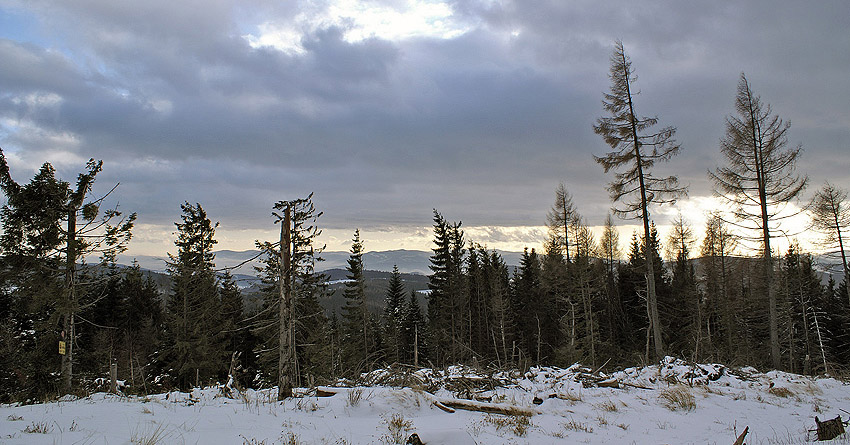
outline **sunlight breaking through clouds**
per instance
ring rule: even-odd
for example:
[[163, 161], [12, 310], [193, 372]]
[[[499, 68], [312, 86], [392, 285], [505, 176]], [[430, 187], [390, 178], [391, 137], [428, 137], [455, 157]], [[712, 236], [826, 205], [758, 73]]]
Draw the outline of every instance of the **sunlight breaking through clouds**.
[[303, 10], [290, 22], [270, 21], [258, 24], [256, 34], [247, 34], [242, 37], [254, 48], [270, 47], [291, 55], [302, 54], [306, 52], [301, 40], [310, 32], [330, 27], [338, 27], [344, 30], [343, 39], [350, 43], [358, 42], [372, 38], [394, 41], [421, 37], [443, 39], [455, 38], [469, 31], [470, 27], [455, 17], [451, 7], [448, 3], [419, 0], [411, 0], [389, 4], [384, 4], [351, 0], [342, 0], [330, 3], [326, 8], [314, 10]]

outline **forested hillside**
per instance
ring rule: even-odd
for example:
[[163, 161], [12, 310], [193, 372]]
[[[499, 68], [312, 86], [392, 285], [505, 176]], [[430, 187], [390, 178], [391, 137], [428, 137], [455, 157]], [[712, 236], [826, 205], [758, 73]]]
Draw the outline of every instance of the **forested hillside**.
[[[231, 381], [246, 387], [277, 387], [280, 400], [292, 396], [293, 388], [352, 377], [392, 363], [439, 368], [457, 364], [524, 370], [536, 365], [610, 367], [653, 363], [669, 355], [694, 361], [756, 366], [805, 374], [844, 373], [850, 362], [850, 291], [844, 239], [850, 220], [846, 191], [827, 182], [804, 202], [810, 178], [796, 169], [803, 148], [788, 145], [786, 131], [791, 127], [754, 93], [746, 76], [741, 74], [719, 150], [725, 162], [707, 173], [725, 207], [708, 214], [706, 227], [693, 227], [681, 213], [665, 238], [660, 236], [654, 218], [660, 205], [672, 206], [688, 192], [677, 176], [653, 172], [683, 150], [673, 126], [657, 128], [658, 120], [635, 112], [635, 72], [621, 42], [616, 43], [610, 61], [610, 91], [603, 94], [603, 114], [592, 128], [612, 150], [592, 158], [610, 178], [609, 189], [613, 215], [636, 222], [638, 230], [622, 241], [611, 214], [595, 234], [564, 183], [557, 187], [545, 222], [549, 229], [540, 249], [526, 248], [514, 267], [501, 253], [466, 238], [462, 223], [450, 221], [434, 208], [427, 275], [402, 274], [395, 263], [392, 272], [370, 272], [361, 231], [352, 227], [351, 247], [338, 271], [322, 269], [321, 210], [316, 208], [312, 196], [273, 203], [270, 209], [281, 235], [229, 253], [245, 260], [222, 265], [215, 256], [219, 225], [200, 203], [183, 202], [163, 276], [143, 272], [139, 264], [119, 268], [117, 260], [131, 242], [137, 214], [122, 212], [113, 201], [121, 189], [116, 185], [99, 196], [93, 190], [104, 163], [90, 159], [74, 183], [61, 179], [48, 161], [28, 183], [16, 183], [0, 150], [0, 186], [6, 200], [0, 215], [0, 402], [36, 400], [88, 390], [114, 366], [129, 392], [146, 393]], [[819, 246], [800, 245], [779, 224], [789, 213], [804, 218], [823, 241]], [[825, 281], [811, 251], [825, 254], [837, 270]], [[780, 252], [775, 242], [781, 237], [791, 242]], [[252, 267], [250, 284], [239, 267]]]

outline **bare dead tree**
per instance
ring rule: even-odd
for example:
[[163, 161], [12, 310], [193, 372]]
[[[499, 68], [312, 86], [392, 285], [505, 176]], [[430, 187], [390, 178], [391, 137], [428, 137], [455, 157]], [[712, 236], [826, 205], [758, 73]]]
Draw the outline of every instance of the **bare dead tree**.
[[567, 264], [570, 264], [570, 238], [569, 234], [571, 226], [575, 225], [579, 217], [574, 205], [570, 194], [563, 183], [560, 183], [555, 192], [555, 202], [550, 210], [547, 214], [547, 224], [552, 235], [563, 250]]
[[824, 186], [816, 192], [809, 206], [811, 214], [811, 227], [824, 235], [822, 242], [824, 247], [831, 250], [828, 255], [840, 254], [845, 285], [846, 296], [850, 301], [850, 274], [842, 234], [842, 228], [850, 227], [850, 206], [847, 202], [847, 191], [836, 187], [826, 181]]
[[808, 183], [808, 177], [796, 174], [795, 167], [803, 147], [787, 148], [787, 130], [791, 125], [772, 113], [769, 105], [762, 105], [760, 98], [753, 93], [743, 73], [738, 84], [735, 102], [736, 116], [728, 116], [726, 120], [726, 133], [720, 143], [721, 152], [727, 160], [727, 165], [707, 173], [715, 184], [715, 193], [726, 200], [731, 206], [731, 212], [740, 227], [759, 233], [763, 259], [764, 281], [768, 298], [770, 353], [773, 366], [778, 369], [780, 365], [780, 349], [778, 331], [777, 298], [773, 278], [773, 265], [770, 242], [772, 224], [774, 230], [781, 220], [791, 216], [787, 209], [788, 204], [797, 199]]
[[[604, 93], [603, 107], [611, 116], [598, 119], [594, 129], [613, 150], [604, 156], [594, 158], [603, 168], [606, 173], [612, 170], [618, 170], [608, 188], [612, 200], [621, 205], [613, 210], [618, 217], [643, 220], [645, 239], [650, 240], [650, 204], [672, 203], [679, 197], [686, 194], [686, 187], [682, 187], [675, 176], [659, 178], [652, 175], [651, 170], [656, 163], [669, 161], [682, 148], [674, 139], [676, 128], [667, 126], [654, 133], [651, 129], [659, 120], [655, 117], [640, 117], [636, 114], [633, 99], [638, 93], [632, 91], [631, 84], [637, 79], [631, 67], [631, 62], [625, 53], [622, 42], [617, 41], [610, 62], [611, 93]], [[655, 355], [659, 358], [664, 355], [661, 328], [658, 313], [654, 267], [648, 241], [645, 246], [647, 289], [647, 306], [655, 349]]]

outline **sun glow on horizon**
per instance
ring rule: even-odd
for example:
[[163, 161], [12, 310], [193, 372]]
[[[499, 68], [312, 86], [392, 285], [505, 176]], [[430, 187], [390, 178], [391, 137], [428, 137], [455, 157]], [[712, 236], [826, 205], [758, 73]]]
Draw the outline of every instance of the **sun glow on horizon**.
[[[534, 226], [462, 226], [467, 244], [473, 242], [486, 248], [511, 252], [520, 252], [526, 248], [542, 253], [548, 236], [548, 228], [544, 225]], [[672, 227], [670, 222], [680, 214], [690, 226], [694, 237], [691, 256], [698, 257], [707, 219], [711, 212], [722, 208], [723, 202], [717, 197], [696, 196], [681, 201], [675, 206], [662, 207], [654, 209], [663, 254]], [[410, 250], [430, 251], [433, 247], [433, 227], [429, 226], [361, 227], [360, 232], [366, 251]], [[174, 253], [175, 230], [173, 225], [138, 224], [128, 251], [124, 258], [136, 255], [167, 257], [167, 252]], [[776, 255], [783, 255], [790, 245], [799, 243], [806, 252], [822, 253], [817, 244], [818, 234], [806, 230], [808, 215], [801, 213], [783, 222], [784, 231], [774, 230], [772, 240], [772, 249]], [[254, 240], [275, 241], [280, 234], [275, 225], [264, 229], [253, 228], [232, 228], [223, 223], [216, 231], [216, 250], [244, 251], [254, 249]], [[324, 245], [328, 251], [349, 251], [355, 227], [349, 229], [325, 228], [318, 240], [318, 245]], [[642, 236], [643, 228], [639, 222], [615, 220], [623, 259], [627, 256], [633, 233]], [[758, 243], [749, 242], [741, 245], [735, 255], [756, 255]], [[597, 244], [604, 228], [603, 225], [590, 225]], [[757, 237], [755, 233], [750, 232], [749, 237]]]

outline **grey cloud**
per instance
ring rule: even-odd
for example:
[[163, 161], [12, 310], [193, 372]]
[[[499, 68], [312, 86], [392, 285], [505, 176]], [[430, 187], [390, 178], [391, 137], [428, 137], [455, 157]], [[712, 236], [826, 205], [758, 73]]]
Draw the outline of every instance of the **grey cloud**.
[[[245, 22], [290, 21], [299, 12], [294, 2], [259, 2], [250, 6], [227, 1], [118, 3], [92, 0], [58, 5], [53, 2], [18, 3], [41, 17], [46, 33], [62, 43], [51, 49], [0, 39], [0, 116], [32, 123], [35, 129], [5, 129], [0, 145], [33, 152], [49, 148], [28, 142], [27, 130], [75, 134], [79, 156], [105, 158], [105, 177], [122, 183], [122, 202], [150, 221], [170, 221], [184, 200], [209, 203], [239, 225], [264, 224], [272, 201], [313, 192], [326, 214], [324, 223], [332, 227], [430, 224], [431, 207], [469, 225], [541, 225], [558, 181], [564, 181], [591, 224], [599, 224], [610, 206], [604, 186], [610, 180], [590, 157], [608, 149], [590, 127], [601, 113], [602, 92], [608, 90], [608, 60], [613, 40], [622, 38], [639, 77], [638, 113], [659, 116], [662, 125], [675, 125], [685, 151], [658, 172], [671, 172], [692, 185], [692, 194], [711, 193], [704, 171], [719, 162], [717, 147], [726, 114], [731, 113], [737, 75], [744, 70], [766, 102], [792, 123], [791, 143], [802, 142], [806, 150], [801, 166], [818, 182], [850, 183], [847, 169], [829, 159], [840, 159], [850, 136], [846, 108], [850, 91], [842, 87], [850, 62], [844, 55], [850, 42], [841, 17], [847, 17], [848, 5], [839, 1], [808, 5], [769, 2], [692, 4], [669, 0], [649, 3], [572, 1], [453, 1], [456, 17], [472, 30], [454, 39], [415, 38], [394, 43], [376, 38], [347, 43], [342, 26], [327, 26], [304, 30], [302, 54], [289, 54], [269, 48], [251, 48], [243, 38]], [[63, 101], [52, 107], [21, 103], [20, 98], [34, 93], [56, 94]]]

